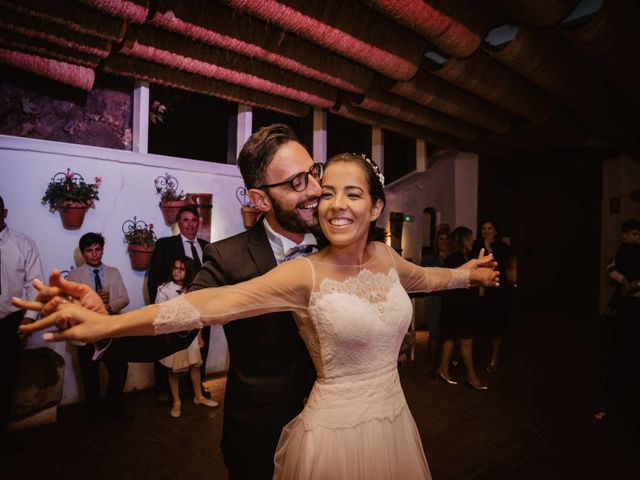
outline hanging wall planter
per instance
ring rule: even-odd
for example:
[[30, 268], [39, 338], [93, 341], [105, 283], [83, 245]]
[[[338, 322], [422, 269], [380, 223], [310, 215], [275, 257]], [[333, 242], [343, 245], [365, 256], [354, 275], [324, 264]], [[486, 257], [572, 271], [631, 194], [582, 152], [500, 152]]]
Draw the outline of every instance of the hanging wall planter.
[[176, 221], [176, 216], [180, 208], [188, 204], [188, 203], [182, 190], [178, 194], [178, 182], [176, 178], [166, 173], [164, 174], [166, 175], [157, 177], [154, 181], [156, 190], [156, 193], [161, 195], [161, 200], [159, 204], [163, 214], [164, 220], [167, 225], [173, 225]]
[[186, 200], [177, 200], [175, 201], [160, 201], [159, 205], [162, 211], [164, 220], [167, 225], [173, 225], [176, 221], [176, 217], [179, 210], [184, 206], [188, 204]]
[[156, 235], [153, 230], [153, 224], [148, 224], [134, 216], [132, 220], [126, 220], [121, 227], [124, 234], [124, 242], [128, 244], [128, 250], [132, 268], [136, 270], [146, 270], [149, 266], [153, 254], [155, 250]]
[[141, 245], [128, 245], [128, 251], [130, 258], [131, 265], [134, 270], [145, 270], [149, 267], [152, 256], [155, 250], [155, 246], [150, 247]]
[[101, 177], [95, 177], [95, 184], [89, 184], [85, 182], [83, 176], [68, 169], [66, 172], [59, 172], [54, 175], [48, 185], [44, 195], [41, 200], [42, 205], [48, 204], [51, 212], [59, 211], [63, 226], [67, 229], [77, 229], [81, 227], [86, 213], [89, 208], [95, 208], [95, 201], [99, 200], [98, 192], [101, 182]]
[[89, 207], [76, 202], [64, 202], [58, 209], [62, 223], [64, 228], [72, 230], [79, 229], [82, 225], [87, 211]]
[[244, 225], [247, 230], [253, 226], [254, 226], [262, 212], [253, 205], [249, 199], [246, 187], [242, 186], [236, 190], [236, 197], [242, 206], [241, 207], [241, 211]]

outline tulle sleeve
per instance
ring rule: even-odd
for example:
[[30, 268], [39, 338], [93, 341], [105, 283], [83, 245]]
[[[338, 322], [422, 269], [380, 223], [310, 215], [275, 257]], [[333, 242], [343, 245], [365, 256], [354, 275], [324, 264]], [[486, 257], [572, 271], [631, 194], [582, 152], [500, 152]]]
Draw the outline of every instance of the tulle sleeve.
[[313, 286], [313, 278], [310, 264], [303, 259], [297, 259], [282, 264], [261, 276], [235, 285], [203, 289], [191, 292], [159, 305], [159, 312], [155, 318], [153, 324], [155, 334], [162, 334], [185, 330], [201, 328], [206, 325], [226, 323], [233, 320], [279, 311], [306, 311]]
[[391, 256], [392, 261], [400, 279], [401, 284], [409, 292], [427, 292], [452, 289], [467, 288], [470, 286], [470, 271], [435, 267], [422, 267], [404, 259], [388, 246], [386, 246]]

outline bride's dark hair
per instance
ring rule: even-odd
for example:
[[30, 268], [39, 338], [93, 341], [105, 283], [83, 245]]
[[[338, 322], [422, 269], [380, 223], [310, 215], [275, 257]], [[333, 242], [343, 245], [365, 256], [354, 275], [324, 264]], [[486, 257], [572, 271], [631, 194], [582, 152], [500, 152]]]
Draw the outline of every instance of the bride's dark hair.
[[[373, 203], [380, 199], [383, 203], [383, 210], [386, 203], [386, 199], [383, 186], [384, 182], [384, 178], [378, 166], [371, 160], [364, 155], [352, 153], [341, 153], [335, 155], [326, 161], [326, 167], [333, 163], [340, 162], [351, 163], [355, 163], [359, 165], [365, 174], [368, 185], [368, 191]], [[368, 236], [368, 241], [378, 241], [385, 242], [386, 236], [385, 230], [376, 226], [376, 221], [371, 221]]]

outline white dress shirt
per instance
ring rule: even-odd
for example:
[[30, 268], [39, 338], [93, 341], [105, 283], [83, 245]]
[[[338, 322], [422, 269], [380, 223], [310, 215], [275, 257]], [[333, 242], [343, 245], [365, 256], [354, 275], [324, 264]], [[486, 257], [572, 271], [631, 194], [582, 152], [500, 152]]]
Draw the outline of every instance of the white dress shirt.
[[192, 259], [191, 243], [194, 246], [199, 257], [198, 262], [202, 263], [203, 254], [202, 249], [198, 241], [197, 237], [192, 241], [186, 238], [184, 235], [180, 234], [181, 239], [183, 244], [183, 248], [186, 256]]
[[[10, 303], [12, 296], [28, 300], [35, 300], [38, 291], [32, 286], [32, 281], [37, 278], [42, 280], [43, 276], [40, 257], [36, 246], [32, 239], [22, 233], [10, 230], [7, 225], [0, 233], [0, 320], [19, 309]], [[38, 313], [33, 311], [27, 311], [25, 315], [28, 318], [37, 318]]]
[[[286, 237], [275, 232], [268, 222], [265, 217], [265, 219], [263, 223], [270, 245], [275, 257], [277, 264], [279, 264], [285, 261], [285, 256], [290, 249], [299, 245]], [[317, 239], [310, 233], [306, 233], [301, 243], [302, 244], [316, 246], [317, 251]]]

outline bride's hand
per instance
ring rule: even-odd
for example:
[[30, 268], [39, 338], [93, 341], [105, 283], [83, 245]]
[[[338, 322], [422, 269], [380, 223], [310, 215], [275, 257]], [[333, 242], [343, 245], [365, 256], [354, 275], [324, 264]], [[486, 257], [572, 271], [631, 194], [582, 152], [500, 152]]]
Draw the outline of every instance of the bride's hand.
[[458, 267], [458, 269], [473, 270], [480, 268], [486, 268], [495, 269], [498, 264], [495, 260], [492, 253], [485, 255], [485, 250], [486, 249], [482, 248], [479, 253], [478, 258], [473, 259]]
[[[113, 325], [112, 319], [107, 315], [91, 311], [79, 305], [70, 302], [66, 300], [62, 300], [56, 311], [42, 319], [33, 323], [19, 326], [19, 331], [28, 334], [55, 326], [60, 331], [54, 332], [48, 332], [43, 335], [43, 339], [48, 342], [70, 340], [86, 342], [94, 342], [110, 336], [110, 329]], [[28, 304], [27, 308], [32, 309], [37, 302], [25, 302], [14, 297], [13, 301], [14, 305]]]
[[496, 270], [489, 268], [481, 267], [476, 269], [471, 272], [470, 279], [475, 283], [483, 287], [499, 287], [500, 276], [500, 272]]
[[32, 283], [38, 292], [34, 302], [29, 302], [19, 299], [12, 303], [20, 308], [39, 311], [43, 317], [49, 315], [57, 310], [66, 300], [82, 306], [92, 311], [105, 314], [108, 313], [105, 305], [99, 295], [87, 285], [74, 282], [62, 278], [60, 270], [54, 269], [51, 273], [49, 279], [49, 284], [46, 285], [36, 278]]

